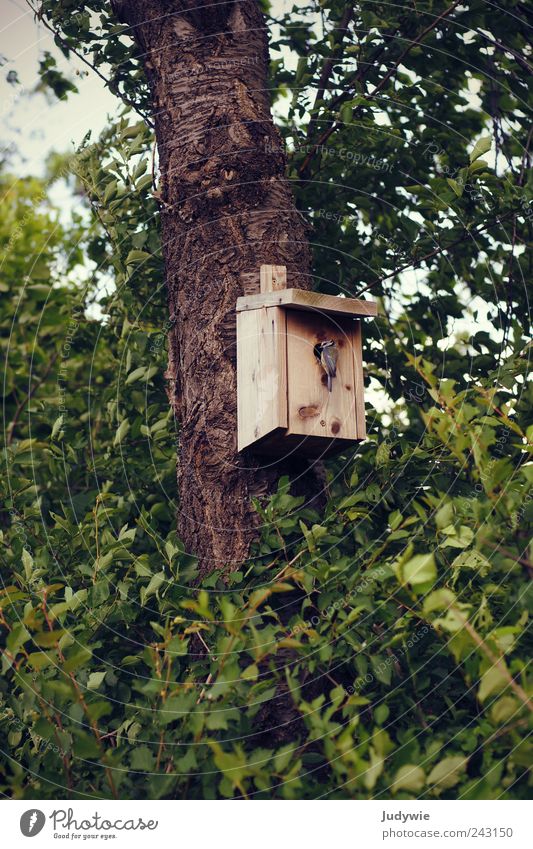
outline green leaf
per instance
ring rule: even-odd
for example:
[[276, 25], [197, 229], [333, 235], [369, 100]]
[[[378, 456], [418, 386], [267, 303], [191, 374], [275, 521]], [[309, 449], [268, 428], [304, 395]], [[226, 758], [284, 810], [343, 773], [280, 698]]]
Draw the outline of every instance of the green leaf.
[[241, 678], [245, 680], [256, 680], [259, 674], [259, 670], [256, 664], [252, 664], [247, 667], [241, 672]]
[[30, 637], [30, 633], [23, 624], [19, 623], [13, 627], [13, 628], [6, 638], [6, 646], [9, 652], [13, 654], [16, 654], [18, 650]]
[[133, 172], [133, 179], [135, 180], [145, 173], [147, 169], [148, 163], [148, 159], [142, 159], [136, 166]]
[[415, 555], [400, 567], [401, 582], [410, 584], [417, 593], [425, 593], [435, 582], [437, 576], [437, 572], [433, 553]]
[[128, 254], [126, 261], [126, 265], [133, 265], [141, 263], [151, 258], [151, 254], [145, 251], [141, 250], [133, 249]]
[[296, 746], [288, 744], [276, 752], [273, 763], [276, 772], [281, 773], [286, 769], [295, 751]]
[[474, 531], [467, 526], [461, 525], [458, 531], [452, 526], [451, 527], [443, 529], [443, 533], [447, 535], [447, 539], [442, 543], [442, 547], [467, 548], [473, 542], [474, 536]]
[[485, 576], [489, 574], [491, 564], [483, 554], [475, 549], [463, 552], [454, 559], [452, 563], [452, 569], [459, 571], [466, 569], [474, 571], [481, 576]]
[[33, 569], [34, 561], [32, 556], [24, 547], [22, 550], [21, 557], [24, 569], [24, 573], [27, 581], [31, 579], [33, 573]]
[[63, 671], [67, 673], [74, 672], [89, 662], [92, 656], [92, 650], [86, 647], [85, 647], [78, 650], [73, 654], [69, 656], [62, 666]]
[[451, 756], [445, 758], [441, 761], [433, 768], [428, 776], [427, 781], [428, 785], [433, 785], [443, 790], [448, 789], [454, 786], [460, 781], [461, 775], [465, 771], [466, 765], [466, 758], [459, 756]]
[[188, 651], [188, 640], [184, 639], [180, 636], [176, 636], [171, 639], [167, 645], [166, 649], [173, 657], [180, 656], [185, 656]]
[[298, 59], [296, 71], [295, 76], [295, 83], [300, 83], [303, 77], [307, 70], [308, 64], [308, 60], [306, 56], [300, 56]]
[[483, 137], [478, 140], [470, 154], [470, 163], [472, 163], [480, 157], [491, 149], [492, 141], [490, 137]]
[[[505, 674], [504, 670], [495, 665], [490, 668], [482, 675], [478, 692], [478, 698], [482, 703], [490, 696], [509, 687], [510, 677], [509, 673]], [[507, 669], [503, 660], [499, 662]]]
[[94, 690], [98, 689], [104, 680], [106, 673], [105, 671], [103, 672], [94, 672], [90, 674], [88, 679], [87, 686], [88, 689]]
[[451, 178], [447, 178], [447, 182], [454, 192], [457, 197], [463, 196], [464, 186], [460, 185], [457, 181]]
[[49, 720], [44, 717], [40, 717], [35, 723], [32, 729], [33, 733], [38, 736], [46, 740], [50, 740], [54, 739], [55, 735], [56, 728]]
[[376, 656], [372, 656], [371, 661], [371, 667], [376, 679], [387, 686], [390, 684], [392, 676], [392, 665], [389, 659], [384, 655], [378, 655]]
[[353, 112], [352, 105], [351, 103], [346, 103], [341, 107], [340, 114], [340, 120], [345, 124], [350, 124], [352, 120], [352, 116]]
[[164, 572], [162, 571], [154, 575], [153, 575], [147, 587], [141, 587], [140, 594], [141, 604], [144, 606], [146, 602], [151, 596], [155, 595], [161, 586], [166, 582], [166, 578]]
[[488, 163], [484, 160], [479, 159], [473, 163], [469, 166], [468, 171], [471, 173], [475, 173], [478, 171], [488, 169], [489, 167]]
[[77, 731], [75, 735], [75, 738], [73, 746], [73, 753], [76, 758], [89, 759], [97, 758], [100, 754], [100, 749], [96, 740], [95, 737], [85, 732]]
[[100, 700], [89, 703], [87, 707], [87, 714], [89, 719], [96, 722], [105, 716], [110, 714], [113, 709], [112, 703], [101, 698]]
[[155, 765], [155, 758], [153, 753], [148, 746], [144, 745], [134, 748], [131, 758], [131, 768], [134, 770], [139, 770], [145, 772], [151, 771]]
[[423, 608], [424, 615], [426, 615], [437, 610], [447, 610], [455, 601], [456, 597], [454, 593], [447, 589], [443, 588], [435, 591], [431, 593], [425, 598]]
[[63, 424], [64, 418], [61, 414], [55, 421], [53, 425], [51, 434], [51, 438], [53, 441], [61, 430]]
[[37, 646], [45, 648], [55, 646], [66, 631], [63, 629], [59, 629], [56, 631], [47, 631], [39, 633], [33, 636], [33, 641]]
[[151, 187], [153, 180], [152, 174], [147, 174], [140, 178], [137, 182], [136, 187], [139, 192], [143, 190], [148, 187]]
[[106, 187], [103, 198], [104, 205], [107, 205], [111, 200], [113, 198], [117, 195], [118, 189], [118, 183], [116, 180], [112, 180]]
[[116, 431], [114, 440], [113, 445], [116, 446], [120, 445], [130, 428], [130, 424], [128, 419], [124, 419], [120, 424]]
[[392, 792], [395, 793], [401, 790], [411, 791], [415, 793], [419, 792], [424, 787], [426, 779], [425, 773], [422, 767], [411, 764], [408, 764], [403, 766], [396, 772], [392, 786]]
[[131, 139], [136, 137], [139, 133], [141, 129], [139, 124], [134, 124], [136, 125], [131, 125], [126, 127], [121, 131], [120, 136], [122, 140]]
[[516, 716], [522, 707], [518, 700], [509, 696], [504, 696], [496, 701], [496, 703], [491, 707], [490, 714], [492, 721], [497, 725], [506, 723]]
[[449, 501], [441, 505], [435, 516], [435, 520], [437, 528], [441, 529], [447, 526], [453, 526], [452, 524], [454, 513], [454, 509], [453, 502]]
[[128, 376], [125, 382], [126, 385], [128, 385], [143, 377], [146, 373], [146, 368], [144, 365], [133, 370]]
[[38, 671], [43, 669], [53, 664], [55, 661], [54, 653], [39, 652], [28, 653], [27, 661], [31, 668]]

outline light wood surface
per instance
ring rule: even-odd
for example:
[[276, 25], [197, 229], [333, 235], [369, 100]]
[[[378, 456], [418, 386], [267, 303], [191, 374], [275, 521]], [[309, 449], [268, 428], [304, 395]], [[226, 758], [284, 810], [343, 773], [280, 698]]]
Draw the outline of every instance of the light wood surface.
[[287, 273], [286, 266], [270, 265], [260, 265], [260, 290], [262, 294], [287, 289]]
[[358, 439], [362, 440], [366, 438], [365, 406], [364, 395], [363, 356], [362, 351], [362, 322], [357, 320], [354, 324], [353, 336], [355, 377], [355, 404], [357, 435]]
[[[355, 375], [354, 322], [345, 317], [337, 318], [295, 311], [287, 311], [288, 434], [326, 437], [325, 448], [329, 439], [357, 439], [358, 434], [355, 399], [356, 393]], [[333, 379], [332, 392], [328, 391], [325, 373], [314, 355], [314, 345], [330, 339], [334, 340], [338, 349], [337, 376]]]
[[278, 308], [272, 308], [237, 314], [237, 393], [238, 415], [238, 451], [242, 450], [277, 428], [287, 428], [287, 374], [286, 351], [286, 311]]
[[236, 308], [238, 313], [256, 310], [266, 307], [282, 306], [287, 309], [317, 312], [336, 316], [349, 315], [356, 317], [369, 317], [377, 315], [377, 306], [374, 302], [340, 297], [314, 292], [289, 288], [253, 295], [246, 296], [238, 298]]

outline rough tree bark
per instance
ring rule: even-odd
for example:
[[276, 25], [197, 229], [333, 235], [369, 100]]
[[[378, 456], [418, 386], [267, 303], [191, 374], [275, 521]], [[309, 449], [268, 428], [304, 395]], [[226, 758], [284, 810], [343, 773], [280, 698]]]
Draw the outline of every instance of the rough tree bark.
[[286, 163], [279, 134], [272, 121], [267, 84], [268, 55], [267, 32], [257, 0], [235, 0], [209, 5], [203, 0], [126, 0], [113, 4], [118, 16], [128, 23], [140, 47], [151, 91], [161, 172], [162, 232], [170, 315], [176, 320], [170, 334], [169, 376], [175, 387], [173, 403], [180, 428], [178, 475], [180, 497], [179, 530], [187, 548], [199, 556], [202, 575], [216, 568], [231, 568], [245, 560], [256, 521], [250, 498], [270, 492], [281, 473], [302, 474], [305, 470], [286, 464], [265, 468], [251, 456], [239, 456], [236, 445], [236, 337], [235, 306], [238, 296], [259, 291], [259, 264], [264, 263], [287, 265], [291, 287], [310, 288], [310, 256], [304, 220], [296, 210], [289, 185], [284, 176]]

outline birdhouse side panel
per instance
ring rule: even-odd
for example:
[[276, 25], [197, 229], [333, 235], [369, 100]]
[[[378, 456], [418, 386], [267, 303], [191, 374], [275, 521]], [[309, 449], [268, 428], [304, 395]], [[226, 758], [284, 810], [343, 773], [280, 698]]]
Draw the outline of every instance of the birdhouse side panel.
[[238, 418], [238, 450], [240, 451], [262, 439], [274, 430], [287, 427], [287, 370], [286, 347], [286, 313], [282, 308], [272, 307], [237, 314], [237, 396]]
[[[354, 440], [358, 438], [358, 430], [356, 410], [355, 351], [356, 345], [354, 320], [336, 316], [328, 316], [318, 313], [287, 310], [288, 427], [287, 434]], [[326, 374], [319, 361], [317, 346], [326, 341], [334, 341], [338, 352], [336, 374], [332, 381], [332, 390], [328, 391]]]
[[364, 382], [363, 363], [362, 340], [362, 323], [359, 319], [354, 322], [353, 340], [354, 344], [354, 374], [355, 396], [355, 404], [357, 435], [358, 439], [362, 440], [366, 438], [365, 404], [364, 397]]

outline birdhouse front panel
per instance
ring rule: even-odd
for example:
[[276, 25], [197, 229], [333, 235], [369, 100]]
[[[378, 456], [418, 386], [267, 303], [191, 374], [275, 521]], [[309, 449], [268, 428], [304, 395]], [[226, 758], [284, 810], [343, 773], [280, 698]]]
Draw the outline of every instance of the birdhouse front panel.
[[[357, 401], [361, 399], [361, 376], [355, 374], [362, 366], [357, 356], [356, 322], [349, 318], [330, 317], [322, 314], [287, 310], [287, 341], [288, 435], [354, 440], [362, 438], [358, 428]], [[337, 353], [336, 374], [330, 381], [331, 391], [328, 387], [328, 376], [320, 362], [320, 349], [324, 342], [333, 342]]]

